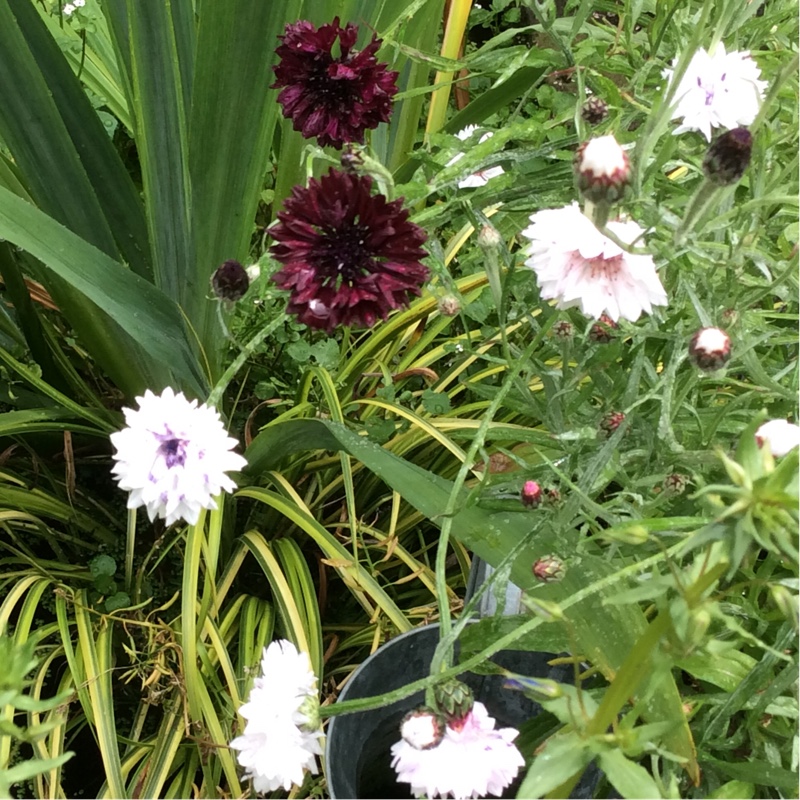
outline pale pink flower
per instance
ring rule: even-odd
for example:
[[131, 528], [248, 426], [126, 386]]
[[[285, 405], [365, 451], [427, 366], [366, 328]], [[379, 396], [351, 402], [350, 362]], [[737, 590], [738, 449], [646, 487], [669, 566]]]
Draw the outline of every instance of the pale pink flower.
[[398, 775], [398, 782], [410, 784], [411, 790], [418, 798], [424, 795], [431, 798], [451, 796], [457, 800], [490, 796], [501, 796], [506, 787], [511, 784], [525, 761], [513, 742], [519, 732], [512, 728], [495, 729], [495, 721], [481, 702], [475, 702], [472, 709], [460, 722], [447, 724], [443, 739], [439, 745], [426, 749], [417, 749], [404, 739], [391, 746], [392, 764]]
[[[666, 306], [668, 301], [650, 255], [628, 253], [600, 232], [581, 211], [576, 203], [563, 208], [538, 211], [530, 217], [532, 224], [521, 233], [530, 240], [525, 264], [536, 273], [543, 300], [557, 300], [556, 309], [579, 307], [587, 317], [598, 318], [605, 313], [615, 323], [621, 318], [636, 322], [643, 311], [650, 313], [653, 306]], [[630, 245], [642, 235], [643, 229], [633, 221], [611, 221], [606, 227], [623, 242]]]

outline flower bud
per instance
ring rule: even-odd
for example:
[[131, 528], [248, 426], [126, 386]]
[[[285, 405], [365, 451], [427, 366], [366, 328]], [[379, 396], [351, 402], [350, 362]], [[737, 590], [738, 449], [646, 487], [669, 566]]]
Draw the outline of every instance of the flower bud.
[[533, 565], [532, 568], [533, 575], [539, 580], [545, 583], [552, 583], [561, 581], [565, 575], [566, 569], [563, 561], [555, 555], [551, 554], [539, 558]]
[[760, 448], [766, 445], [770, 450], [773, 456], [777, 458], [784, 456], [796, 447], [800, 446], [800, 427], [783, 419], [774, 419], [766, 422], [757, 429], [755, 434], [756, 442]]
[[691, 339], [689, 346], [689, 354], [692, 361], [702, 370], [711, 371], [719, 369], [729, 360], [731, 353], [731, 345], [729, 336], [724, 330], [713, 327], [699, 329]]
[[235, 260], [227, 260], [213, 274], [211, 280], [212, 290], [218, 299], [231, 303], [238, 301], [246, 294], [250, 284], [250, 279], [243, 265]]
[[665, 491], [671, 494], [681, 494], [685, 491], [690, 479], [687, 475], [679, 473], [673, 473], [664, 477], [663, 487]]
[[796, 630], [798, 626], [798, 596], [796, 592], [790, 591], [787, 587], [780, 584], [771, 584], [769, 588], [772, 599], [781, 614], [792, 623]]
[[564, 340], [570, 339], [574, 333], [574, 326], [568, 320], [560, 320], [553, 325], [552, 330], [555, 337]]
[[647, 541], [649, 537], [649, 533], [645, 527], [641, 525], [633, 523], [624, 523], [613, 527], [600, 531], [599, 535], [604, 539], [611, 541], [634, 545], [638, 545]]
[[437, 307], [440, 314], [446, 317], [455, 317], [461, 311], [461, 303], [459, 298], [451, 293], [440, 298], [437, 303]]
[[600, 344], [606, 344], [611, 342], [615, 336], [614, 332], [620, 327], [611, 318], [604, 314], [594, 323], [590, 330], [589, 335], [590, 341]]
[[581, 117], [589, 124], [594, 126], [605, 120], [608, 116], [608, 104], [598, 96], [592, 96], [584, 103], [581, 109]]
[[602, 419], [600, 423], [600, 429], [608, 433], [612, 433], [618, 429], [621, 424], [625, 419], [625, 414], [622, 412], [608, 412]]
[[557, 682], [550, 679], [536, 678], [508, 672], [503, 687], [504, 688], [522, 691], [537, 702], [544, 702], [555, 699], [563, 696], [563, 687]]
[[749, 130], [743, 127], [737, 127], [718, 136], [710, 146], [703, 160], [703, 170], [709, 181], [720, 186], [732, 185], [739, 181], [750, 163], [752, 151], [752, 136]]
[[348, 142], [342, 151], [340, 158], [340, 164], [342, 168], [346, 173], [355, 175], [360, 174], [360, 171], [364, 164], [364, 157], [362, 149], [356, 144], [352, 142]]
[[544, 490], [544, 503], [551, 506], [556, 506], [560, 504], [562, 498], [559, 489], [554, 487], [550, 487]]
[[533, 480], [529, 480], [524, 483], [521, 493], [521, 501], [524, 506], [536, 508], [542, 500], [542, 490], [539, 484]]
[[444, 717], [448, 725], [457, 728], [459, 722], [463, 720], [472, 709], [474, 702], [474, 697], [471, 689], [464, 683], [455, 679], [450, 679], [436, 685], [434, 689], [434, 696], [438, 709]]
[[444, 735], [446, 726], [444, 719], [438, 714], [429, 708], [422, 706], [411, 711], [403, 718], [400, 730], [402, 738], [410, 745], [416, 749], [421, 750], [431, 749], [439, 745]]
[[496, 229], [492, 226], [487, 224], [482, 226], [477, 238], [477, 243], [480, 248], [485, 251], [489, 251], [498, 252], [503, 243], [502, 237]]
[[628, 157], [612, 135], [592, 139], [582, 144], [575, 153], [574, 166], [578, 182], [578, 188], [587, 199], [595, 203], [602, 202], [611, 203], [619, 201], [630, 181], [630, 167]]

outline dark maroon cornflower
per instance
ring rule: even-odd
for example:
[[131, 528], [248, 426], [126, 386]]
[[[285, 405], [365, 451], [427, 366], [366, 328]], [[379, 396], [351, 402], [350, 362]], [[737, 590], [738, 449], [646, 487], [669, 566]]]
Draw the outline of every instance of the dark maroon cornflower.
[[332, 168], [322, 179], [310, 179], [308, 188], [295, 187], [278, 216], [279, 222], [269, 231], [277, 243], [271, 249], [272, 256], [285, 266], [271, 278], [278, 286], [291, 292], [287, 310], [305, 324], [331, 332], [339, 325], [370, 327], [379, 319], [385, 319], [391, 310], [407, 306], [412, 295], [419, 295], [430, 271], [419, 261], [427, 255], [421, 246], [427, 237], [423, 229], [408, 220], [409, 212], [403, 208], [403, 198], [390, 202], [381, 194], [371, 194], [372, 180], [369, 176], [350, 175]]
[[[345, 142], [364, 142], [364, 130], [376, 128], [378, 124], [389, 120], [393, 98], [397, 91], [396, 81], [398, 73], [387, 69], [387, 64], [376, 61], [375, 54], [382, 42], [376, 37], [361, 51], [352, 50], [358, 35], [358, 28], [350, 22], [342, 29], [337, 16], [331, 24], [322, 25], [318, 30], [307, 20], [287, 25], [276, 52], [281, 61], [274, 67], [276, 82], [269, 88], [281, 88], [277, 101], [282, 105], [284, 116], [292, 120], [293, 128], [307, 138], [317, 137], [320, 145], [331, 145], [340, 149]], [[332, 51], [338, 36], [339, 56], [334, 56]]]

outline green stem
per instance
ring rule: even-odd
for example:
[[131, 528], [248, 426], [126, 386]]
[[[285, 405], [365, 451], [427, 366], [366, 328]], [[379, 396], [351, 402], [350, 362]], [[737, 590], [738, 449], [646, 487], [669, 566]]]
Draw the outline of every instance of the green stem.
[[722, 187], [713, 183], [706, 178], [703, 183], [698, 189], [690, 201], [684, 218], [675, 235], [675, 244], [681, 244], [692, 230], [702, 216], [708, 209], [720, 190], [727, 187]]
[[[594, 716], [587, 726], [585, 732], [587, 738], [601, 735], [612, 725], [622, 708], [636, 692], [639, 686], [652, 671], [653, 659], [662, 638], [669, 630], [672, 625], [671, 614], [667, 611], [660, 613], [647, 628], [633, 647], [605, 693], [601, 702]], [[697, 603], [705, 592], [727, 569], [729, 565], [727, 560], [718, 564], [707, 573], [701, 576], [686, 592], [686, 600], [690, 607]], [[583, 770], [580, 770], [549, 794], [548, 797], [569, 797], [572, 790], [579, 780]]]
[[[468, 671], [489, 659], [497, 652], [508, 649], [513, 649], [513, 645], [520, 639], [527, 636], [545, 622], [541, 617], [534, 617], [507, 634], [499, 638], [478, 653], [455, 666], [443, 670], [437, 676], [432, 669], [431, 675], [384, 694], [340, 702], [322, 707], [319, 714], [323, 718], [388, 706], [419, 691], [428, 689], [440, 682]], [[597, 581], [576, 593], [559, 605], [563, 611], [611, 587], [616, 583], [626, 580], [641, 572], [649, 570], [678, 553], [685, 546], [685, 541], [681, 541], [664, 551], [618, 571]]]
[[181, 642], [183, 658], [183, 669], [190, 722], [202, 723], [202, 698], [198, 683], [201, 679], [198, 669], [198, 624], [197, 609], [199, 576], [201, 567], [206, 511], [201, 511], [197, 523], [187, 527], [181, 595]]
[[436, 557], [435, 569], [438, 607], [440, 619], [440, 644], [435, 653], [431, 663], [431, 674], [436, 674], [452, 662], [452, 645], [442, 645], [443, 641], [449, 642], [448, 636], [452, 625], [446, 579], [446, 562], [453, 517], [460, 499], [461, 491], [478, 452], [484, 441], [490, 426], [503, 401], [534, 350], [538, 346], [541, 332], [528, 347], [519, 359], [514, 362], [503, 383], [482, 419], [481, 424], [462, 463], [453, 485], [443, 517]]
[[[135, 546], [137, 510], [134, 508], [128, 510], [126, 538], [126, 544], [125, 565], [124, 578], [126, 591], [130, 593], [133, 591], [133, 565]], [[132, 595], [131, 599], [134, 604], [138, 602], [138, 597]]]
[[208, 406], [218, 407], [224, 393], [231, 381], [247, 360], [257, 349], [264, 339], [284, 323], [284, 315], [282, 313], [263, 328], [248, 342], [223, 374], [209, 395], [207, 402]]

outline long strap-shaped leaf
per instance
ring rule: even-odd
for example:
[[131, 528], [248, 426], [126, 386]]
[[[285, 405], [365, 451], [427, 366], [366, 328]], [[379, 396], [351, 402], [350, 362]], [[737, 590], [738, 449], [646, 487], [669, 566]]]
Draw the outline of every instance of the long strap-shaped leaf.
[[110, 796], [116, 798], [127, 797], [122, 771], [116, 731], [114, 697], [112, 686], [112, 646], [113, 634], [112, 627], [106, 619], [100, 623], [95, 634], [87, 603], [86, 592], [78, 592], [75, 597], [74, 613], [77, 625], [78, 643], [82, 657], [86, 684], [90, 701], [90, 708], [83, 707], [91, 723], [99, 746]]
[[[452, 483], [400, 458], [377, 444], [337, 423], [318, 419], [288, 421], [268, 427], [254, 439], [247, 451], [250, 473], [259, 475], [277, 466], [285, 455], [304, 450], [345, 450], [360, 461], [432, 522], [439, 524], [452, 489]], [[575, 606], [569, 614], [582, 649], [611, 680], [648, 624], [637, 606], [604, 606], [594, 597]], [[466, 503], [456, 514], [452, 526], [453, 534], [488, 563], [497, 566], [501, 557], [528, 536], [530, 526], [524, 514], [489, 511]], [[687, 759], [686, 768], [693, 777], [697, 774], [696, 752], [674, 680], [665, 680], [659, 692], [649, 700], [647, 711], [651, 721], [671, 721], [676, 729], [666, 737], [671, 750]], [[607, 578], [610, 567], [602, 559], [583, 553], [570, 566], [561, 582], [537, 588], [537, 596], [557, 602], [565, 600], [597, 581]], [[512, 565], [510, 579], [524, 590], [535, 584], [529, 567], [538, 557], [548, 552], [564, 552], [571, 544], [559, 530], [543, 529]], [[255, 497], [266, 490], [244, 489], [238, 493]], [[606, 634], [609, 630], [616, 632], [612, 638]]]
[[182, 304], [185, 297], [193, 291], [190, 267], [195, 257], [190, 218], [191, 194], [188, 169], [187, 90], [183, 84], [191, 80], [193, 9], [191, 0], [163, 0], [159, 2], [127, 2], [129, 40], [118, 44], [129, 48], [132, 73], [133, 99], [137, 146], [142, 170], [145, 205], [150, 234], [155, 282], [172, 300]]
[[[188, 338], [179, 309], [158, 289], [98, 250], [45, 214], [0, 186], [0, 236], [31, 254], [93, 304], [95, 316], [107, 315], [114, 322], [119, 338], [124, 333], [139, 346], [138, 351], [125, 347], [125, 341], [107, 341], [91, 340], [87, 342], [96, 358], [121, 387], [136, 393], [148, 387], [161, 388], [150, 381], [167, 374], [167, 364], [181, 384], [201, 397], [207, 395], [207, 388]], [[69, 318], [77, 328], [79, 321]], [[141, 363], [146, 352], [148, 361]]]
[[[27, 0], [9, 0], [21, 32], [30, 51], [30, 56], [46, 85], [47, 97], [31, 97], [31, 76], [13, 89], [21, 96], [20, 102], [33, 111], [45, 104], [56, 112], [62, 121], [68, 135], [59, 145], [48, 140], [60, 136], [56, 129], [39, 131], [39, 139], [48, 141], [34, 141], [35, 157], [43, 148], [60, 147], [73, 150], [79, 159], [77, 169], [85, 173], [85, 177], [76, 173], [70, 162], [26, 161], [20, 164], [40, 207], [50, 211], [55, 198], [65, 213], [64, 217], [56, 216], [93, 243], [103, 245], [92, 228], [96, 225], [106, 227], [113, 238], [113, 250], [102, 247], [109, 255], [116, 256], [117, 249], [124, 260], [136, 273], [152, 280], [147, 231], [143, 209], [138, 193], [99, 117], [89, 101], [79, 81], [32, 3]], [[23, 119], [7, 120], [15, 129], [17, 147], [8, 141], [16, 160], [20, 137], [30, 137], [30, 130]], [[89, 182], [84, 193], [97, 199], [86, 209], [82, 206], [72, 181]], [[24, 67], [25, 57], [21, 55], [16, 59]], [[4, 90], [4, 103], [8, 101], [8, 92]], [[42, 182], [46, 196], [41, 196]]]
[[219, 334], [216, 310], [206, 299], [209, 277], [222, 262], [231, 258], [246, 262], [279, 107], [275, 101], [275, 92], [269, 90], [278, 38], [287, 20], [294, 21], [300, 17], [301, 0], [266, 2], [262, 0], [213, 0], [200, 4], [190, 122], [190, 167], [192, 186], [193, 229], [197, 244], [197, 258], [189, 277], [195, 288], [187, 298], [187, 313], [196, 326], [213, 371], [219, 368], [224, 339]]
[[[312, 537], [329, 559], [336, 562], [336, 568], [343, 580], [354, 589], [354, 596], [365, 595], [375, 602], [401, 632], [409, 630], [411, 625], [398, 607], [372, 575], [359, 564], [353, 561], [352, 556], [344, 546], [305, 509], [276, 493], [263, 488], [247, 488], [239, 491], [236, 496], [249, 497], [264, 503], [274, 508]], [[244, 541], [251, 549], [254, 539], [245, 537]]]

